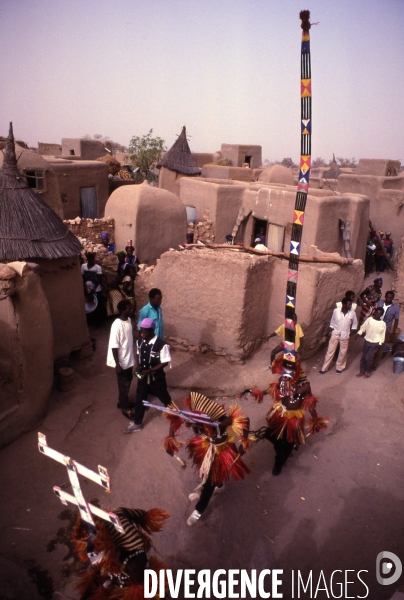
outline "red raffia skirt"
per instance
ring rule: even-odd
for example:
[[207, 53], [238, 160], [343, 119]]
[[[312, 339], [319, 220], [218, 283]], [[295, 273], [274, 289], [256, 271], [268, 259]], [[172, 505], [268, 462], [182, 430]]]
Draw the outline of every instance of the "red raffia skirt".
[[[251, 472], [247, 465], [243, 461], [240, 456], [234, 443], [225, 442], [222, 444], [215, 445], [215, 453], [210, 471], [209, 478], [213, 485], [220, 485], [227, 481], [232, 477], [236, 480], [244, 479], [247, 474]], [[186, 448], [196, 470], [200, 469], [210, 445], [210, 441], [203, 437], [196, 436], [190, 439]]]
[[307, 435], [317, 432], [319, 429], [326, 428], [329, 419], [319, 417], [306, 419], [306, 411], [314, 411], [317, 401], [313, 395], [306, 396], [300, 408], [296, 410], [287, 410], [282, 404], [277, 383], [275, 382], [270, 385], [268, 392], [275, 400], [266, 417], [267, 425], [270, 433], [278, 439], [284, 439], [290, 443], [305, 443]]

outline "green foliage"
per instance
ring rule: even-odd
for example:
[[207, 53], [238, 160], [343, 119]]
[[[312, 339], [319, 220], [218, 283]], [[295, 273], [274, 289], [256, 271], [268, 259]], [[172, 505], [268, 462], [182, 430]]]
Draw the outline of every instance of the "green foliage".
[[128, 155], [134, 169], [139, 169], [142, 179], [146, 179], [150, 182], [154, 181], [158, 178], [152, 172], [161, 158], [164, 151], [166, 150], [165, 145], [165, 141], [159, 137], [152, 137], [153, 129], [151, 129], [148, 134], [141, 136], [143, 137], [133, 136], [129, 144]]

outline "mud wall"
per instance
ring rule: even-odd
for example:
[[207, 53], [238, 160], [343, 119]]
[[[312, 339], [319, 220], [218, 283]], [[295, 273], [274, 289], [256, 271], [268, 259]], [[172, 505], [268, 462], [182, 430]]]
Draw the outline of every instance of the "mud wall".
[[[271, 257], [259, 257], [230, 250], [193, 249], [182, 251], [173, 251], [163, 254], [155, 267], [151, 267], [140, 273], [137, 282], [137, 303], [140, 307], [147, 301], [146, 294], [151, 287], [159, 287], [163, 294], [163, 308], [166, 339], [174, 346], [180, 346], [182, 350], [203, 351], [210, 350], [235, 362], [241, 362], [258, 348], [263, 339], [283, 323], [285, 308], [285, 291], [288, 265], [287, 261]], [[356, 259], [352, 265], [342, 267], [332, 264], [300, 263], [296, 311], [305, 335], [302, 357], [307, 358], [314, 354], [322, 344], [336, 302], [341, 300], [347, 290], [361, 291], [364, 273], [362, 261]]]
[[41, 279], [43, 291], [51, 314], [54, 338], [54, 360], [69, 356], [72, 351], [80, 350], [84, 346], [91, 346], [85, 312], [85, 305], [82, 276], [78, 257], [73, 257], [48, 261], [40, 259], [36, 260], [42, 271]]
[[76, 219], [64, 220], [64, 222], [72, 233], [78, 237], [86, 239], [86, 240], [97, 244], [101, 243], [100, 233], [104, 232], [108, 232], [110, 237], [109, 238], [110, 243], [115, 243], [114, 224], [114, 219], [111, 217], [99, 219], [83, 219], [79, 217], [74, 218]]
[[205, 345], [219, 354], [228, 355], [237, 359], [244, 358], [254, 350], [256, 342], [264, 335], [267, 317], [266, 311], [265, 290], [269, 289], [273, 259], [261, 258], [245, 254], [236, 256], [231, 251], [195, 250], [180, 252], [168, 252], [163, 255], [154, 269], [152, 279], [154, 285], [162, 290], [164, 299], [164, 313], [165, 333], [167, 337], [185, 339], [192, 345], [201, 346]]
[[[324, 252], [337, 252], [343, 255], [343, 246], [342, 233], [340, 227], [340, 219], [351, 222], [351, 250], [353, 257], [364, 260], [368, 232], [369, 200], [361, 196], [353, 194], [347, 194], [339, 196], [330, 196], [327, 191], [316, 190], [315, 194], [309, 194], [306, 208], [302, 241], [302, 254], [308, 254], [310, 246], [314, 245]], [[291, 218], [294, 213], [296, 191], [289, 186], [265, 187], [252, 186], [244, 194], [243, 205], [246, 211], [252, 210], [255, 218], [263, 219], [273, 224], [287, 228], [283, 250], [288, 251], [291, 231]], [[252, 226], [251, 218], [245, 230], [244, 242], [248, 244], [251, 240]]]
[[195, 207], [196, 211], [196, 222], [201, 222], [207, 214], [213, 222], [215, 231], [215, 242], [220, 243], [224, 243], [226, 235], [231, 233], [238, 215], [239, 208], [241, 207], [245, 186], [234, 184], [228, 182], [220, 184], [200, 179], [182, 178], [181, 185], [180, 198], [184, 205]]
[[174, 194], [179, 198], [180, 196], [180, 182], [182, 178], [197, 178], [201, 175], [188, 175], [163, 167], [161, 167], [159, 171], [158, 183], [158, 187], [166, 190]]
[[[299, 322], [305, 334], [302, 350], [302, 358], [309, 358], [318, 350], [328, 329], [335, 303], [343, 298], [347, 290], [353, 290], [358, 296], [363, 288], [364, 269], [362, 261], [356, 259], [352, 265], [342, 267], [332, 264], [320, 264], [300, 263], [299, 270], [298, 288], [296, 302], [296, 311]], [[280, 282], [271, 288], [268, 309], [268, 334], [273, 332], [284, 321], [285, 303], [285, 294], [284, 289], [286, 285], [288, 265], [287, 261], [277, 259], [274, 266], [273, 275], [273, 282]]]
[[[7, 291], [5, 295], [0, 295], [0, 320], [2, 334], [8, 337], [2, 341], [2, 366], [7, 362], [11, 367], [7, 374], [7, 380], [0, 381], [0, 446], [10, 443], [22, 433], [30, 430], [39, 423], [45, 411], [48, 398], [53, 382], [53, 329], [49, 307], [41, 285], [42, 281], [38, 274], [28, 269], [20, 276], [16, 274], [13, 280], [13, 289]], [[5, 282], [1, 280], [0, 287], [4, 287]]]
[[401, 238], [401, 243], [397, 248], [398, 252], [397, 259], [395, 267], [395, 276], [393, 286], [393, 288], [396, 294], [395, 298], [395, 302], [399, 304], [402, 307], [404, 307], [404, 238]]
[[249, 182], [253, 181], [253, 169], [235, 166], [207, 165], [202, 167], [202, 176], [206, 178], [212, 178], [230, 180]]
[[[18, 159], [18, 168], [25, 180], [27, 171], [37, 171], [43, 177], [41, 189], [32, 189], [60, 218], [64, 219], [63, 205], [57, 175], [55, 174], [48, 161], [35, 151], [27, 149], [15, 144], [15, 148]], [[0, 152], [0, 167], [3, 163], [3, 153]]]
[[404, 173], [402, 172], [398, 177], [383, 177], [367, 175], [347, 174], [341, 175], [338, 179], [338, 187], [343, 192], [361, 194], [366, 195], [370, 200], [370, 219], [377, 230], [391, 232], [393, 241], [398, 248], [400, 244], [404, 228]]
[[[132, 240], [141, 263], [155, 264], [160, 255], [171, 247], [175, 248], [186, 240], [187, 225], [186, 210], [184, 205], [177, 196], [165, 190], [150, 185], [145, 181], [143, 184], [134, 186], [124, 186], [116, 190], [110, 197], [106, 206], [106, 214], [112, 216], [115, 222], [115, 238], [117, 250], [123, 249], [127, 244], [128, 240]], [[186, 177], [180, 181], [188, 181]]]
[[241, 167], [245, 161], [246, 156], [250, 156], [250, 165], [251, 169], [258, 168], [262, 166], [262, 147], [259, 145], [249, 145], [227, 144], [223, 143], [221, 146], [221, 154], [222, 158], [226, 158], [232, 161], [232, 166], [237, 167]]
[[83, 161], [77, 160], [73, 161], [54, 158], [56, 159], [49, 159], [49, 163], [57, 177], [61, 196], [62, 197], [63, 213], [65, 219], [74, 219], [82, 214], [81, 210], [80, 187], [95, 187], [96, 192], [97, 212], [97, 217], [104, 217], [104, 211], [109, 192], [108, 183], [108, 164], [96, 161]]

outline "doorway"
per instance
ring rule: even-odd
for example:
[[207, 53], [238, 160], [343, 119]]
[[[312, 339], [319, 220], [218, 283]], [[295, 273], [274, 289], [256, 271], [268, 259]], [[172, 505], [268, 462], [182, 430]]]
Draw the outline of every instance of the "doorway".
[[97, 218], [97, 204], [96, 187], [81, 187], [80, 190], [81, 214], [81, 218], [89, 218], [93, 219]]
[[268, 223], [267, 221], [255, 218], [254, 218], [253, 222], [253, 226], [251, 242], [251, 246], [254, 247], [256, 238], [260, 237], [262, 244], [266, 246]]

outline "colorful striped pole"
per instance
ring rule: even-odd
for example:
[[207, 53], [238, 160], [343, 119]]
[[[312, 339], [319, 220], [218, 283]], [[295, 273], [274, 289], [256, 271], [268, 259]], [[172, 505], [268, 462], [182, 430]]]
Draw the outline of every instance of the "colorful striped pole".
[[309, 186], [311, 155], [311, 75], [310, 52], [310, 11], [300, 11], [302, 33], [301, 52], [301, 148], [300, 165], [296, 198], [291, 236], [290, 251], [287, 280], [285, 316], [285, 334], [284, 351], [282, 367], [282, 374], [293, 378], [296, 366], [295, 339], [295, 325], [293, 317], [295, 311], [299, 263], [304, 216]]

